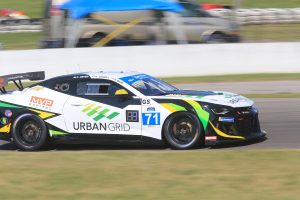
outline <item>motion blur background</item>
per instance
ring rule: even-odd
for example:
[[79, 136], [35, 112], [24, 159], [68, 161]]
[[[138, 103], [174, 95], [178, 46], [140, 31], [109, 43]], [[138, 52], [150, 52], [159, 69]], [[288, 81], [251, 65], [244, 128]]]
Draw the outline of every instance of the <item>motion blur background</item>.
[[[242, 42], [291, 42], [300, 40], [300, 0], [287, 0], [283, 1], [277, 0], [203, 0], [201, 1], [189, 1], [194, 5], [199, 6], [199, 11], [195, 12], [196, 8], [190, 5], [186, 5], [187, 1], [180, 1], [186, 10], [181, 14], [185, 19], [184, 24], [188, 20], [195, 25], [204, 26], [208, 21], [204, 18], [217, 17], [227, 19], [233, 22], [237, 22], [240, 26], [236, 29], [234, 34], [240, 36]], [[0, 2], [0, 41], [2, 49], [32, 49], [44, 47], [62, 47], [62, 45], [54, 42], [64, 39], [65, 34], [64, 32], [66, 21], [54, 21], [61, 15], [65, 17], [67, 14], [54, 7], [65, 1], [33, 0], [29, 1], [23, 0], [14, 0], [8, 1], [4, 0]], [[140, 37], [138, 41], [135, 37], [131, 38], [130, 28], [127, 30], [128, 34], [124, 33], [122, 39], [132, 40], [136, 39], [134, 42], [120, 41], [118, 36], [114, 38], [109, 42], [104, 46], [110, 46], [146, 44], [153, 43], [154, 36], [149, 36], [146, 41], [145, 37]], [[227, 42], [225, 39], [225, 32], [231, 32], [225, 28], [225, 24], [214, 24], [209, 27], [205, 27], [207, 32], [212, 31], [216, 31], [220, 33], [213, 41], [208, 36], [200, 39], [200, 32], [198, 41], [188, 41], [191, 43], [199, 42], [203, 43], [207, 42]], [[88, 16], [83, 19], [86, 20], [90, 19], [89, 23], [101, 25], [97, 27], [98, 31], [94, 31], [93, 35], [85, 36], [86, 37], [81, 46], [91, 46], [104, 36], [96, 33], [101, 33], [101, 28], [103, 31], [103, 21]], [[120, 21], [120, 19], [116, 19], [116, 15], [123, 15], [119, 13], [105, 18], [111, 21], [115, 20]], [[194, 17], [201, 17], [200, 22], [195, 22]], [[44, 41], [52, 41], [52, 44], [45, 45]], [[124, 22], [129, 22], [135, 18], [131, 17], [132, 19]], [[194, 16], [188, 19], [187, 15]], [[154, 24], [147, 24], [150, 26]]]

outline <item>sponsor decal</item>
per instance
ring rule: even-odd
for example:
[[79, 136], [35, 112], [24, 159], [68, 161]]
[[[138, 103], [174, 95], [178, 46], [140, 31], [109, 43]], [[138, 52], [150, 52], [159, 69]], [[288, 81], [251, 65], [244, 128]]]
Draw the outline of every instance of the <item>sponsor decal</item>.
[[142, 99], [142, 104], [147, 105], [145, 104], [150, 104], [150, 99]]
[[7, 119], [9, 118], [3, 117], [0, 119], [0, 123], [3, 125], [4, 125], [8, 124], [9, 120]]
[[33, 96], [32, 96], [30, 101], [29, 106], [36, 107], [40, 109], [44, 109], [51, 110], [51, 109], [53, 105], [54, 101], [49, 99]]
[[139, 122], [139, 111], [135, 110], [126, 110], [126, 122]]
[[81, 111], [84, 113], [86, 113], [87, 116], [92, 118], [93, 120], [97, 122], [102, 119], [105, 118], [109, 120], [110, 120], [118, 116], [121, 113], [112, 111], [110, 109], [106, 108], [101, 105], [97, 105], [93, 104], [89, 103], [91, 104], [87, 104], [85, 108]]
[[84, 130], [93, 131], [104, 131], [121, 132], [126, 132], [130, 131], [130, 125], [126, 123], [100, 123], [82, 122], [73, 122], [73, 129], [75, 130], [86, 131]]
[[231, 117], [219, 117], [219, 121], [221, 122], [225, 122], [234, 123], [234, 121], [235, 119]]
[[213, 141], [217, 140], [217, 136], [205, 136], [205, 140], [215, 140]]
[[82, 75], [78, 76], [73, 76], [73, 79], [78, 79], [91, 78], [87, 75]]
[[11, 110], [5, 110], [4, 115], [9, 118], [11, 117], [13, 113], [12, 112]]
[[244, 98], [240, 97], [234, 97], [236, 98], [231, 98], [233, 99], [229, 100], [229, 103], [234, 104], [238, 103], [239, 102], [244, 100]]
[[155, 107], [148, 107], [147, 110], [149, 112], [155, 112]]
[[142, 117], [143, 125], [160, 125], [160, 113], [142, 113]]
[[250, 111], [242, 111], [242, 114], [250, 114]]

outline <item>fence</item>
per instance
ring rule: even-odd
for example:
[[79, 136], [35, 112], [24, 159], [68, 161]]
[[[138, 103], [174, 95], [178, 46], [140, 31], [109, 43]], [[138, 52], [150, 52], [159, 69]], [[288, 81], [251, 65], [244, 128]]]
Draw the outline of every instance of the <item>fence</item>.
[[58, 49], [30, 50], [20, 51], [1, 51], [0, 56], [0, 75], [25, 72], [30, 71], [38, 71], [42, 70], [46, 71], [47, 77], [51, 77], [68, 73], [73, 73], [81, 71], [120, 70], [130, 70], [143, 72], [162, 77], [175, 76], [189, 76], [206, 75], [223, 74], [256, 73], [263, 73], [300, 72], [300, 59], [299, 55], [300, 49], [300, 43], [239, 43], [237, 44], [213, 44], [191, 45], [171, 45], [116, 47], [90, 48]]
[[236, 11], [228, 9], [215, 9], [209, 10], [209, 13], [214, 16], [218, 16], [219, 17], [232, 19], [233, 16], [236, 16], [237, 21], [241, 24], [243, 25], [252, 24], [266, 24], [287, 23], [300, 23], [300, 8], [292, 8], [280, 9], [272, 8], [269, 8], [265, 9], [237, 9]]

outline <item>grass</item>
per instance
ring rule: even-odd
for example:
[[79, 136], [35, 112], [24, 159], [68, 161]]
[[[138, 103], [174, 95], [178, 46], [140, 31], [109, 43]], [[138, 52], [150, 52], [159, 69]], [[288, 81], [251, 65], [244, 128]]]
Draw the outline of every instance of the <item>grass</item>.
[[[300, 41], [300, 24], [265, 24], [263, 25], [251, 25], [241, 26], [241, 35], [244, 41], [266, 42], [289, 42]], [[299, 8], [300, 6], [300, 0], [299, 2]]]
[[32, 18], [41, 18], [43, 17], [44, 5], [45, 0], [1, 0], [0, 3], [0, 8], [8, 8], [25, 11], [25, 14], [28, 16]]
[[245, 200], [262, 199], [267, 200], [298, 199], [300, 192], [300, 174], [299, 170], [300, 162], [300, 151], [293, 150], [281, 151], [277, 150], [257, 151], [168, 151], [163, 150], [159, 151], [108, 151], [58, 152], [23, 153], [17, 152], [1, 153], [0, 159], [1, 165], [0, 178], [0, 192], [1, 200], [12, 199], [32, 200], [65, 199], [96, 199], [127, 200], [168, 199], [221, 199], [225, 200], [238, 199]]
[[[299, 7], [300, 5], [299, 0], [240, 0], [241, 4], [240, 4], [242, 8], [288, 8]], [[237, 2], [237, 0], [201, 0], [198, 2], [203, 3], [213, 3], [227, 5], [235, 5], [235, 2]]]
[[245, 96], [249, 98], [300, 98], [300, 93], [273, 93], [271, 94], [243, 94], [243, 96]]
[[161, 78], [165, 81], [173, 84], [184, 83], [189, 83], [206, 82], [210, 83], [211, 82], [239, 82], [260, 81], [272, 81], [293, 80], [300, 80], [300, 73], [263, 73], [259, 74], [244, 74], [224, 75], [203, 76], [185, 77], [175, 77]]
[[39, 44], [38, 45], [39, 42], [42, 38], [42, 33], [40, 32], [31, 32], [33, 33], [27, 32], [29, 33], [0, 33], [0, 42], [2, 45], [4, 49], [34, 49], [38, 48]]

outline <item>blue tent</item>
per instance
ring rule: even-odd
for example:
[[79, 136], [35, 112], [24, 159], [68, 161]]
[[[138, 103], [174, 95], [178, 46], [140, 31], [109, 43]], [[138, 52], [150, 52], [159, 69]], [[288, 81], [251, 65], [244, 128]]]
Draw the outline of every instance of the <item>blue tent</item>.
[[77, 19], [84, 17], [89, 14], [94, 12], [105, 11], [117, 11], [140, 10], [159, 10], [175, 12], [181, 12], [183, 8], [177, 3], [171, 0], [71, 0], [59, 6], [60, 9], [66, 9], [70, 11], [70, 17]]

